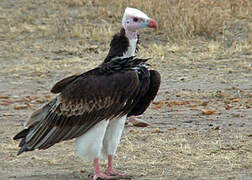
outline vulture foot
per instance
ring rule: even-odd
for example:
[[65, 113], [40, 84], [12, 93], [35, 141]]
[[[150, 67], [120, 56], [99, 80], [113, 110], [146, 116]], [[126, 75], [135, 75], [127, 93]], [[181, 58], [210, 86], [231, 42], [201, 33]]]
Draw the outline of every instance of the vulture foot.
[[104, 174], [106, 173], [98, 172], [100, 173], [96, 173], [91, 176], [91, 180], [115, 180], [119, 178], [115, 176], [111, 176]]
[[105, 172], [105, 174], [111, 177], [111, 176], [119, 180], [123, 179], [132, 180], [133, 180], [133, 177], [129, 176], [130, 175], [121, 174], [117, 172], [116, 172], [112, 169], [107, 169]]

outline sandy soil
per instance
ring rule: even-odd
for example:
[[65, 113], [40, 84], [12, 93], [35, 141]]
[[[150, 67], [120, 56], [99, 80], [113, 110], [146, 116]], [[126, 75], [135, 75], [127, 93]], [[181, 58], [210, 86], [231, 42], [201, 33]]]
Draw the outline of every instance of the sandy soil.
[[[151, 106], [141, 118], [150, 123], [149, 127], [141, 128], [128, 124], [125, 129], [115, 161], [116, 168], [125, 173], [131, 174], [137, 179], [217, 179], [222, 180], [245, 179], [252, 179], [252, 54], [251, 45], [247, 41], [248, 32], [243, 33], [235, 39], [228, 39], [223, 42], [207, 40], [203, 38], [195, 40], [188, 40], [183, 43], [173, 43], [165, 40], [159, 35], [155, 36], [149, 31], [144, 31], [142, 37], [142, 46], [138, 56], [145, 57], [152, 57], [151, 64], [162, 74], [162, 84], [158, 96]], [[36, 1], [32, 3], [24, 1], [13, 1], [1, 0], [0, 5], [0, 126], [0, 179], [20, 179], [25, 180], [32, 179], [88, 179], [88, 174], [92, 173], [92, 163], [84, 163], [74, 154], [74, 141], [62, 142], [44, 151], [37, 151], [25, 153], [17, 157], [18, 143], [13, 141], [12, 137], [23, 128], [23, 124], [33, 111], [54, 96], [48, 92], [55, 82], [69, 75], [87, 70], [99, 64], [107, 53], [109, 41], [112, 35], [120, 29], [120, 20], [116, 21], [114, 26], [108, 25], [105, 20], [79, 17], [84, 10], [77, 7], [68, 7], [54, 2], [49, 6], [47, 1]], [[84, 34], [90, 32], [90, 27], [95, 27], [97, 34]], [[86, 30], [77, 25], [86, 21]], [[75, 28], [74, 32], [68, 32], [70, 28]], [[97, 24], [91, 25], [92, 19]], [[72, 15], [66, 19], [66, 14]], [[106, 36], [101, 35], [106, 32]]]

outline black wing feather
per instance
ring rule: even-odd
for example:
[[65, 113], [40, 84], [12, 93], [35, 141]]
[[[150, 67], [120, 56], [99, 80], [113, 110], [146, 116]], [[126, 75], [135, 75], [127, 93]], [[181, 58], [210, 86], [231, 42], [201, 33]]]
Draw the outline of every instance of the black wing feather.
[[[35, 149], [46, 149], [58, 142], [78, 137], [82, 135], [97, 123], [105, 119], [111, 119], [117, 116], [127, 115], [131, 108], [130, 103], [132, 99], [134, 99], [138, 91], [139, 80], [136, 72], [132, 70], [127, 70], [129, 71], [117, 72], [109, 75], [99, 74], [98, 71], [96, 76], [94, 74], [69, 78], [69, 80], [65, 81], [64, 85], [59, 85], [54, 92], [61, 92], [61, 94], [46, 105], [42, 109], [39, 113], [48, 113], [40, 117], [43, 117], [38, 122], [37, 118], [33, 125], [32, 119], [29, 127], [16, 135], [14, 139], [23, 138], [20, 144], [21, 148], [18, 154]], [[106, 102], [103, 98], [107, 98]]]
[[51, 92], [57, 94], [55, 93], [60, 93], [65, 87], [79, 77], [78, 75], [72, 75], [72, 76], [65, 78], [55, 84], [51, 90]]
[[119, 59], [104, 63], [100, 66], [92, 70], [77, 76], [71, 76], [57, 83], [51, 91], [55, 93], [60, 93], [59, 95], [43, 107], [35, 112], [27, 123], [28, 128], [22, 131], [15, 136], [14, 139], [21, 139], [19, 154], [36, 149], [46, 149], [58, 142], [78, 137], [82, 135], [99, 122], [103, 120], [107, 120], [125, 115], [138, 115], [144, 112], [156, 95], [160, 84], [160, 76], [158, 72], [154, 71], [149, 71], [145, 66], [141, 66], [149, 59], [136, 59], [133, 57], [128, 58]]
[[150, 70], [150, 83], [148, 89], [148, 91], [142, 94], [143, 95], [139, 98], [138, 102], [134, 107], [129, 113], [128, 116], [132, 116], [133, 115], [135, 116], [140, 115], [145, 112], [145, 111], [156, 96], [160, 86], [161, 81], [161, 77], [159, 73], [158, 72], [154, 70]]

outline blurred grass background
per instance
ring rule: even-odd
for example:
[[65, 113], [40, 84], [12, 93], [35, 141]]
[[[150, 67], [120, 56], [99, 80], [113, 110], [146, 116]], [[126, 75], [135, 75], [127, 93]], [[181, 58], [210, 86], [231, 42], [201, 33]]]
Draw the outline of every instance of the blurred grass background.
[[128, 6], [135, 7], [147, 13], [149, 16], [154, 18], [159, 23], [159, 33], [170, 39], [175, 41], [181, 39], [193, 38], [196, 36], [204, 36], [213, 39], [217, 39], [219, 34], [223, 34], [226, 29], [233, 29], [235, 24], [239, 21], [240, 22], [246, 20], [252, 21], [252, 2], [247, 0], [224, 0], [220, 1], [216, 0], [152, 0], [142, 1], [132, 0], [128, 1], [120, 0], [100, 0], [89, 1], [79, 0], [65, 0], [66, 5], [71, 7], [78, 6], [84, 6], [92, 8], [94, 13], [87, 16], [90, 18], [98, 18], [101, 13], [103, 18], [109, 17], [108, 23], [118, 22], [122, 15], [123, 10]]
[[[151, 62], [154, 65], [160, 65], [176, 59], [176, 63], [188, 64], [192, 58], [194, 62], [206, 59], [227, 58], [235, 54], [251, 54], [252, 44], [252, 0], [145, 0], [63, 0], [15, 1], [0, 0], [0, 39], [2, 40], [1, 51], [1, 57], [23, 59], [22, 63], [23, 67], [19, 66], [15, 67], [7, 61], [3, 69], [7, 69], [10, 72], [16, 72], [21, 69], [24, 72], [34, 69], [34, 64], [40, 63], [38, 68], [32, 71], [48, 72], [55, 69], [60, 71], [65, 67], [70, 67], [73, 69], [67, 69], [66, 74], [69, 74], [74, 71], [80, 71], [80, 62], [84, 63], [83, 67], [89, 69], [100, 63], [108, 51], [110, 42], [113, 35], [119, 31], [121, 27], [121, 21], [124, 10], [127, 6], [138, 8], [157, 21], [159, 26], [158, 30], [148, 29], [141, 30], [140, 35], [141, 47], [138, 56], [143, 57], [150, 57], [155, 60]], [[250, 65], [246, 63], [246, 68], [251, 69]], [[155, 58], [159, 59], [157, 62]]]
[[[15, 99], [33, 95], [41, 97], [47, 96], [53, 84], [64, 77], [91, 69], [100, 63], [107, 54], [112, 36], [121, 29], [121, 20], [124, 10], [128, 6], [138, 8], [157, 21], [159, 25], [158, 30], [148, 29], [140, 30], [141, 48], [137, 55], [141, 57], [151, 57], [150, 64], [161, 73], [162, 79], [161, 88], [156, 101], [164, 102], [163, 107], [157, 110], [153, 104], [142, 117], [152, 122], [161, 120], [167, 124], [160, 126], [165, 133], [151, 133], [152, 127], [145, 129], [134, 128], [131, 132], [126, 129], [117, 154], [119, 158], [115, 162], [122, 170], [140, 177], [170, 177], [170, 179], [203, 179], [238, 179], [244, 174], [244, 179], [251, 176], [251, 139], [249, 114], [251, 109], [251, 82], [252, 68], [251, 64], [252, 46], [252, 0], [246, 0], [71, 0], [0, 0], [0, 76], [1, 86], [0, 93], [6, 94]], [[23, 127], [23, 122], [28, 119], [32, 111], [42, 105], [36, 103], [29, 108], [18, 111], [12, 108], [14, 104], [7, 106], [3, 106], [3, 125], [0, 129], [2, 136], [0, 145], [3, 170], [12, 176], [22, 172], [32, 176], [41, 173], [40, 179], [48, 179], [50, 173], [56, 173], [54, 177], [64, 177], [64, 172], [68, 172], [65, 179], [69, 179], [74, 173], [74, 179], [84, 179], [91, 170], [91, 164], [84, 164], [73, 154], [73, 142], [60, 143], [46, 151], [36, 151], [26, 154], [20, 158], [16, 158], [17, 144], [10, 138]], [[209, 108], [217, 112], [210, 116], [202, 116], [201, 108]], [[192, 102], [191, 108], [189, 104], [168, 106], [169, 102]], [[206, 101], [210, 103], [206, 107], [202, 105]], [[193, 123], [184, 122], [188, 120]]]
[[252, 0], [160, 0], [97, 0], [53, 0], [51, 1], [31, 1], [28, 5], [18, 9], [12, 16], [14, 16], [14, 21], [8, 21], [8, 26], [1, 26], [2, 31], [14, 31], [28, 33], [37, 30], [42, 37], [71, 38], [91, 38], [95, 40], [103, 39], [105, 37], [114, 33], [115, 25], [117, 30], [120, 23], [124, 9], [128, 6], [137, 8], [141, 10], [157, 21], [159, 25], [159, 30], [153, 33], [161, 36], [167, 40], [178, 41], [182, 39], [190, 39], [201, 36], [210, 39], [217, 40], [223, 38], [223, 36], [234, 36], [241, 32], [251, 32], [248, 36], [251, 42], [252, 16]]

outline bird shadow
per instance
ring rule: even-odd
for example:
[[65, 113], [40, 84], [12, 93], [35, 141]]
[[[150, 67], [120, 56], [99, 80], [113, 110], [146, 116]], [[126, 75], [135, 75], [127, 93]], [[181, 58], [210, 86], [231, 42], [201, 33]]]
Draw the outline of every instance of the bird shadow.
[[[67, 173], [63, 174], [42, 174], [34, 175], [16, 176], [10, 176], [9, 179], [27, 180], [45, 180], [43, 179], [52, 180], [58, 179], [63, 180], [78, 180], [76, 179], [88, 180], [92, 179], [92, 174], [86, 175], [78, 175], [70, 173]], [[110, 179], [111, 180], [137, 180], [131, 176], [127, 177], [124, 177], [116, 176]], [[98, 178], [98, 180], [103, 180], [102, 178]]]

